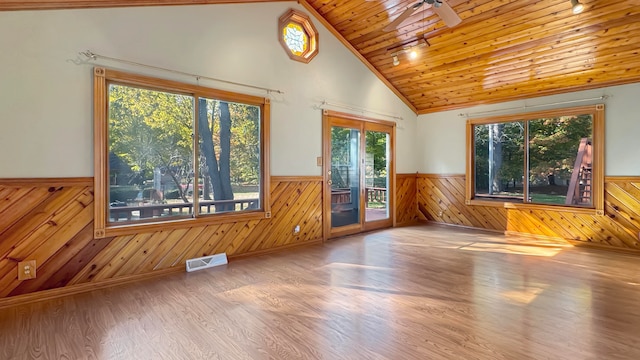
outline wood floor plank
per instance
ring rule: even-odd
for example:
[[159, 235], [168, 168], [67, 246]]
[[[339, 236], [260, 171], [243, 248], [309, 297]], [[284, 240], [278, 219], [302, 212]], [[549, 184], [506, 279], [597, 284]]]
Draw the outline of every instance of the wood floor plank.
[[0, 359], [8, 359], [224, 359], [536, 359], [640, 359], [636, 333], [640, 325], [640, 278], [637, 271], [637, 256], [583, 248], [481, 231], [421, 224], [331, 240], [327, 243], [233, 261], [229, 265], [190, 273], [175, 274], [131, 284], [0, 310]]

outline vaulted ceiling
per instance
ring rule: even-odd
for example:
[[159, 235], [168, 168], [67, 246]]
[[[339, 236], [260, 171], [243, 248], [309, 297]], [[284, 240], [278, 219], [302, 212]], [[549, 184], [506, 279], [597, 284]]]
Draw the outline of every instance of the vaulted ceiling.
[[[420, 113], [424, 113], [458, 108], [475, 104], [490, 103], [624, 83], [640, 81], [640, 1], [580, 0], [586, 9], [579, 15], [572, 14], [571, 0], [445, 0], [461, 19], [461, 24], [448, 28], [429, 4], [424, 4], [397, 26], [387, 26], [418, 0], [309, 0], [309, 4], [357, 50]], [[425, 38], [429, 46], [417, 49], [418, 56], [412, 60], [406, 52], [398, 55], [399, 64], [394, 67], [392, 54], [417, 43]]]
[[[417, 4], [420, 0], [306, 0], [302, 4], [313, 13], [350, 48], [417, 113], [427, 113], [470, 106], [640, 81], [640, 0], [579, 0], [586, 8], [580, 15], [574, 15], [571, 10], [571, 0], [443, 0], [459, 17], [462, 23], [449, 28], [426, 1], [414, 11], [405, 11], [409, 7]], [[3, 1], [0, 10], [55, 7], [77, 7], [244, 2], [240, 0], [89, 0], [31, 1]], [[403, 49], [425, 41], [428, 45], [417, 49], [417, 56], [414, 60]], [[393, 21], [404, 12], [411, 15], [403, 21]], [[394, 65], [394, 53], [399, 61]]]

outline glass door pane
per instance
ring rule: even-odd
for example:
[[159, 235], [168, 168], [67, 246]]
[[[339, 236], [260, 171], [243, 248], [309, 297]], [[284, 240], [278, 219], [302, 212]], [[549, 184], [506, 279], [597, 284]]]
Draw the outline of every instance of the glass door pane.
[[389, 204], [388, 199], [389, 191], [389, 163], [388, 161], [390, 152], [389, 145], [389, 134], [385, 132], [373, 131], [366, 131], [365, 136], [366, 140], [365, 151], [365, 222], [387, 219], [389, 218]]
[[356, 224], [360, 224], [360, 131], [356, 129], [343, 127], [331, 126], [331, 227], [333, 228]]

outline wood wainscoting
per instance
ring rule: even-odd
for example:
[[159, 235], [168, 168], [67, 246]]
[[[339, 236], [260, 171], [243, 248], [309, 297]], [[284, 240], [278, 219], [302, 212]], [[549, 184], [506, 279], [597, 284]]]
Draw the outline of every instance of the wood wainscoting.
[[547, 208], [541, 209], [524, 209], [471, 205], [465, 205], [465, 175], [417, 174], [417, 198], [419, 219], [427, 221], [513, 233], [527, 234], [536, 236], [568, 240], [573, 242], [631, 250], [640, 250], [639, 236], [640, 228], [640, 177], [605, 177], [605, 216], [600, 216], [593, 214], [563, 210], [554, 211]]
[[395, 223], [396, 226], [403, 226], [413, 224], [418, 221], [416, 195], [416, 188], [417, 174], [396, 174], [395, 192], [396, 190]]
[[[322, 240], [322, 177], [271, 177], [271, 205], [272, 217], [268, 219], [232, 222], [211, 225], [94, 239], [93, 234], [93, 178], [47, 179], [0, 179], [0, 305], [11, 297], [39, 292], [44, 290], [74, 287], [90, 289], [91, 285], [112, 284], [132, 278], [139, 278], [183, 269], [186, 259], [224, 252], [231, 258], [270, 251], [275, 249], [316, 242]], [[17, 277], [17, 262], [35, 259], [37, 264], [37, 278], [20, 282]], [[302, 228], [298, 234], [293, 234], [293, 229], [297, 224]]]

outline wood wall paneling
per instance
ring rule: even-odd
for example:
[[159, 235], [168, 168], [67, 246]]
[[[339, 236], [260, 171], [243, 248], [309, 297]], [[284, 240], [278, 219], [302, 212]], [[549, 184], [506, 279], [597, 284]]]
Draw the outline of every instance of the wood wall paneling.
[[[76, 179], [48, 179], [23, 181], [23, 185], [18, 181], [0, 180], [0, 299], [52, 289], [68, 287], [78, 287], [84, 284], [111, 284], [118, 280], [183, 269], [186, 259], [224, 252], [230, 257], [263, 252], [322, 240], [322, 180], [318, 177], [273, 177], [270, 183], [272, 214], [271, 219], [234, 221], [190, 228], [172, 229], [96, 239], [93, 233], [93, 192], [91, 179], [80, 181]], [[17, 262], [34, 258], [37, 263], [37, 279], [17, 281]], [[301, 233], [293, 234], [294, 225], [300, 225]]]
[[418, 221], [416, 194], [416, 181], [417, 179], [416, 174], [396, 174], [396, 184], [395, 188], [396, 194], [396, 207], [395, 222], [396, 226], [401, 226], [411, 224]]
[[[44, 292], [43, 296], [57, 290], [89, 289], [93, 286], [123, 282], [173, 271], [182, 271], [186, 259], [225, 251], [232, 258], [315, 242], [322, 239], [322, 179], [318, 177], [272, 177], [271, 184], [272, 219], [246, 220], [179, 229], [172, 229], [98, 239], [93, 237], [93, 194], [91, 181], [55, 180], [56, 186], [49, 186], [49, 179], [27, 181], [24, 185], [14, 182], [0, 182], [0, 302]], [[611, 248], [640, 250], [638, 235], [640, 231], [640, 177], [608, 177], [605, 182], [605, 216], [544, 209], [528, 209], [464, 205], [464, 175], [398, 174], [396, 178], [396, 225], [410, 224], [418, 219], [454, 225], [551, 238], [560, 238], [580, 243], [595, 244]], [[38, 267], [36, 280], [17, 281], [17, 262], [35, 259]], [[300, 234], [293, 234], [294, 225], [301, 225]]]
[[418, 215], [421, 220], [431, 221], [440, 223], [537, 236], [545, 238], [555, 238], [622, 249], [640, 250], [639, 236], [640, 232], [640, 177], [606, 178], [604, 191], [605, 205], [605, 216], [599, 216], [594, 214], [562, 210], [513, 208], [473, 205], [466, 205], [464, 196], [465, 182], [465, 175], [443, 175], [419, 174], [417, 178], [417, 191]]

